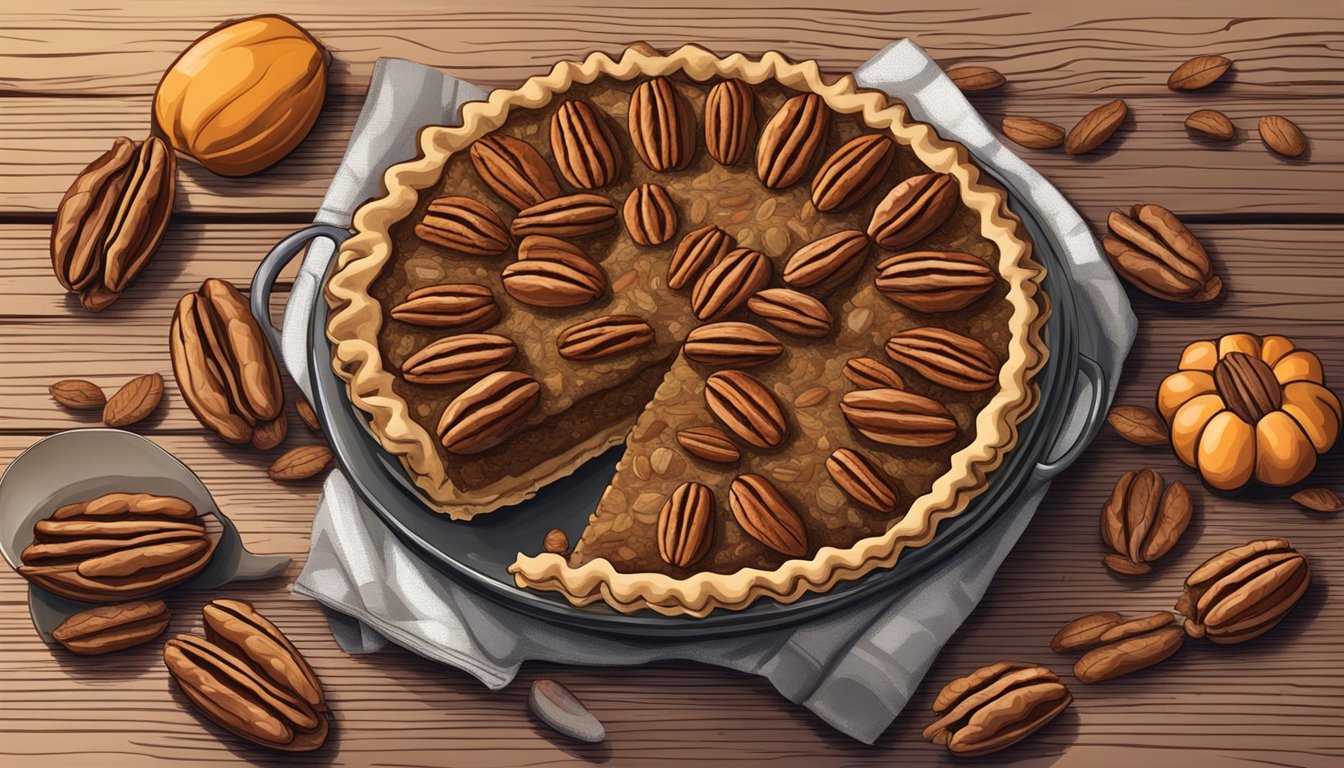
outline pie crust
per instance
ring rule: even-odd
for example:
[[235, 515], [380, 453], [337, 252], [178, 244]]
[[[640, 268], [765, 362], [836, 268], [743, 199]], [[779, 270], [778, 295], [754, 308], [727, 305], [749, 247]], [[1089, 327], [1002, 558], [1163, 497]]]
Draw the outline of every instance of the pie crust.
[[689, 44], [664, 56], [632, 46], [617, 59], [596, 52], [581, 62], [559, 62], [548, 75], [530, 79], [516, 90], [495, 90], [486, 101], [463, 106], [461, 127], [429, 126], [419, 134], [420, 158], [391, 167], [384, 176], [386, 195], [361, 207], [354, 216], [355, 233], [342, 247], [325, 293], [333, 310], [328, 325], [335, 371], [347, 382], [352, 403], [371, 418], [371, 430], [385, 450], [399, 459], [433, 508], [459, 521], [522, 500], [625, 439], [630, 423], [614, 424], [518, 476], [504, 476], [482, 487], [464, 488], [452, 481], [434, 436], [412, 418], [411, 405], [397, 392], [377, 340], [386, 310], [369, 289], [394, 254], [392, 227], [413, 213], [421, 191], [437, 184], [450, 157], [507, 122], [512, 109], [537, 109], [575, 86], [606, 78], [622, 81], [677, 73], [699, 83], [716, 77], [737, 78], [753, 85], [773, 80], [788, 88], [817, 93], [834, 113], [857, 115], [868, 128], [887, 131], [931, 170], [952, 175], [960, 189], [960, 202], [978, 217], [980, 234], [998, 249], [998, 278], [1007, 284], [1009, 339], [991, 399], [975, 416], [971, 441], [951, 456], [951, 466], [884, 534], [866, 537], [847, 547], [822, 547], [813, 557], [788, 560], [774, 569], [744, 568], [733, 573], [699, 572], [684, 577], [619, 571], [605, 558], [574, 566], [561, 554], [520, 555], [511, 570], [519, 587], [557, 591], [575, 606], [604, 601], [623, 613], [647, 608], [662, 614], [701, 617], [717, 609], [740, 610], [762, 596], [788, 603], [809, 592], [825, 592], [838, 583], [893, 565], [906, 548], [922, 546], [933, 540], [939, 521], [958, 514], [986, 487], [986, 477], [1016, 445], [1018, 424], [1034, 409], [1039, 392], [1031, 380], [1049, 354], [1039, 332], [1050, 310], [1040, 286], [1045, 270], [1035, 261], [1000, 188], [984, 180], [963, 146], [940, 139], [932, 127], [912, 120], [904, 106], [878, 92], [858, 89], [850, 76], [827, 83], [815, 62], [794, 63], [771, 51], [756, 60], [740, 54], [721, 57]]

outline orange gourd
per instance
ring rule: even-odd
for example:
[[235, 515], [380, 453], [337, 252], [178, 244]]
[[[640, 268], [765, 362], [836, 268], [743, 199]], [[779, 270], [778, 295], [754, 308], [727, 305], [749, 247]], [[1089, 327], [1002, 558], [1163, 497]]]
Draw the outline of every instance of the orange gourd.
[[1344, 416], [1339, 398], [1323, 385], [1323, 372], [1319, 357], [1281, 336], [1260, 337], [1238, 332], [1212, 341], [1196, 341], [1185, 348], [1176, 372], [1161, 382], [1156, 406], [1170, 428], [1172, 448], [1182, 461], [1197, 470], [1206, 483], [1221, 490], [1233, 490], [1253, 480], [1267, 485], [1284, 486], [1302, 481], [1314, 468], [1318, 457], [1336, 443]]

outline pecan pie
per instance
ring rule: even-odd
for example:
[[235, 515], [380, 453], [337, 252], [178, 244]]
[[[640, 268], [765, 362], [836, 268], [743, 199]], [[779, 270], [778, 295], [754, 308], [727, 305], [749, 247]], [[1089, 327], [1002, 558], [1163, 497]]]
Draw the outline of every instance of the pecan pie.
[[666, 56], [634, 46], [616, 60], [599, 53], [462, 108], [462, 127], [427, 127], [420, 136], [421, 157], [387, 172], [387, 195], [362, 207], [327, 288], [335, 367], [384, 448], [399, 458], [432, 507], [459, 520], [518, 502], [615, 444], [627, 445], [613, 480], [571, 553], [542, 552], [542, 542], [523, 542], [512, 571], [520, 588], [558, 591], [577, 606], [603, 600], [619, 610], [700, 616], [767, 597], [787, 602], [894, 563], [903, 550], [932, 540], [938, 520], [961, 512], [1016, 441], [1017, 426], [1036, 403], [1032, 377], [1045, 361], [1043, 275], [999, 188], [985, 182], [964, 149], [911, 120], [903, 105], [844, 78], [827, 83], [814, 62], [795, 64], [774, 53], [724, 58], [689, 45]]

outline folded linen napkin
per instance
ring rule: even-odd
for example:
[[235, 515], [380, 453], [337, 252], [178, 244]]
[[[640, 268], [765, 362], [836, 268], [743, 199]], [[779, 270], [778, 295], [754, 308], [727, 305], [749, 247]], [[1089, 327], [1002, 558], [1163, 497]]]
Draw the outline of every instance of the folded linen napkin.
[[[836, 729], [871, 744], [901, 711], [947, 639], [977, 604], [1001, 562], [1026, 527], [1050, 482], [1037, 477], [975, 538], [895, 596], [882, 595], [799, 626], [702, 641], [638, 642], [579, 632], [511, 611], [459, 586], [403, 545], [362, 502], [339, 470], [327, 478], [314, 521], [309, 558], [294, 588], [326, 605], [332, 631], [343, 648], [352, 653], [374, 652], [390, 641], [436, 661], [464, 670], [493, 690], [507, 686], [526, 659], [589, 665], [639, 664], [662, 659], [687, 659], [765, 676], [786, 697], [805, 706]], [[1101, 332], [1097, 354], [1114, 383], [1137, 327], [1125, 297], [1082, 219], [1048, 182], [1000, 144], [940, 68], [912, 43], [903, 40], [886, 48], [855, 73], [859, 83], [904, 100], [918, 119], [935, 123], [943, 136], [963, 142], [1039, 211], [1087, 298], [1082, 309]], [[315, 221], [347, 227], [356, 206], [378, 193], [382, 169], [413, 154], [417, 129], [426, 124], [457, 124], [460, 104], [486, 96], [478, 87], [413, 62], [383, 58], [376, 65], [366, 101], [345, 156]], [[284, 321], [283, 358], [300, 387], [310, 392], [305, 332], [333, 247], [319, 239], [309, 250], [291, 294]], [[1090, 393], [1082, 391], [1069, 416], [1059, 445], [1070, 445], [1079, 432]]]

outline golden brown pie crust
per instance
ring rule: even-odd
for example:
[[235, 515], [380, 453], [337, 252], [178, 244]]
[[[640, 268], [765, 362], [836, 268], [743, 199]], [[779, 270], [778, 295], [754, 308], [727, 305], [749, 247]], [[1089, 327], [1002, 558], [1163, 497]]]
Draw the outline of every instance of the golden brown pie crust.
[[603, 558], [572, 568], [562, 554], [520, 555], [511, 569], [519, 586], [558, 591], [576, 606], [603, 600], [624, 613], [647, 607], [660, 613], [703, 616], [715, 609], [741, 609], [763, 595], [785, 603], [895, 563], [902, 550], [929, 543], [940, 520], [956, 515], [985, 487], [985, 477], [1016, 444], [1018, 423], [1034, 408], [1037, 392], [1031, 381], [1048, 354], [1038, 332], [1048, 311], [1039, 288], [1044, 269], [1031, 258], [1030, 244], [1017, 235], [1017, 224], [999, 187], [983, 182], [963, 146], [941, 140], [931, 127], [911, 120], [904, 106], [877, 92], [858, 90], [850, 76], [825, 83], [815, 62], [794, 63], [771, 51], [758, 60], [739, 55], [721, 58], [697, 46], [685, 46], [665, 56], [629, 49], [617, 60], [598, 52], [582, 62], [563, 62], [513, 91], [494, 91], [487, 101], [465, 105], [460, 128], [430, 126], [420, 133], [421, 158], [392, 167], [385, 176], [387, 195], [360, 208], [354, 216], [355, 235], [344, 244], [325, 292], [333, 310], [328, 329], [336, 372], [347, 381], [352, 402], [371, 417], [373, 432], [385, 449], [399, 458], [434, 508], [459, 520], [528, 498], [539, 488], [570, 472], [624, 438], [628, 423], [615, 425], [519, 477], [505, 477], [481, 489], [463, 490], [450, 481], [434, 437], [411, 418], [408, 403], [392, 389], [394, 374], [386, 369], [376, 341], [384, 310], [368, 289], [394, 253], [390, 228], [414, 211], [420, 191], [437, 183], [449, 157], [505, 123], [512, 108], [539, 108], [574, 85], [605, 77], [621, 80], [677, 73], [699, 82], [717, 77], [738, 78], [752, 84], [775, 80], [787, 87], [818, 93], [834, 112], [860, 115], [869, 128], [886, 129], [932, 170], [951, 174], [961, 187], [961, 203], [979, 216], [981, 232], [999, 251], [998, 272], [1009, 288], [1005, 300], [1012, 305], [1009, 350], [998, 375], [998, 391], [976, 417], [973, 442], [953, 455], [950, 469], [884, 535], [868, 537], [845, 549], [823, 548], [814, 558], [791, 560], [772, 570], [746, 568], [731, 574], [702, 572], [683, 578], [647, 573], [620, 573]]

